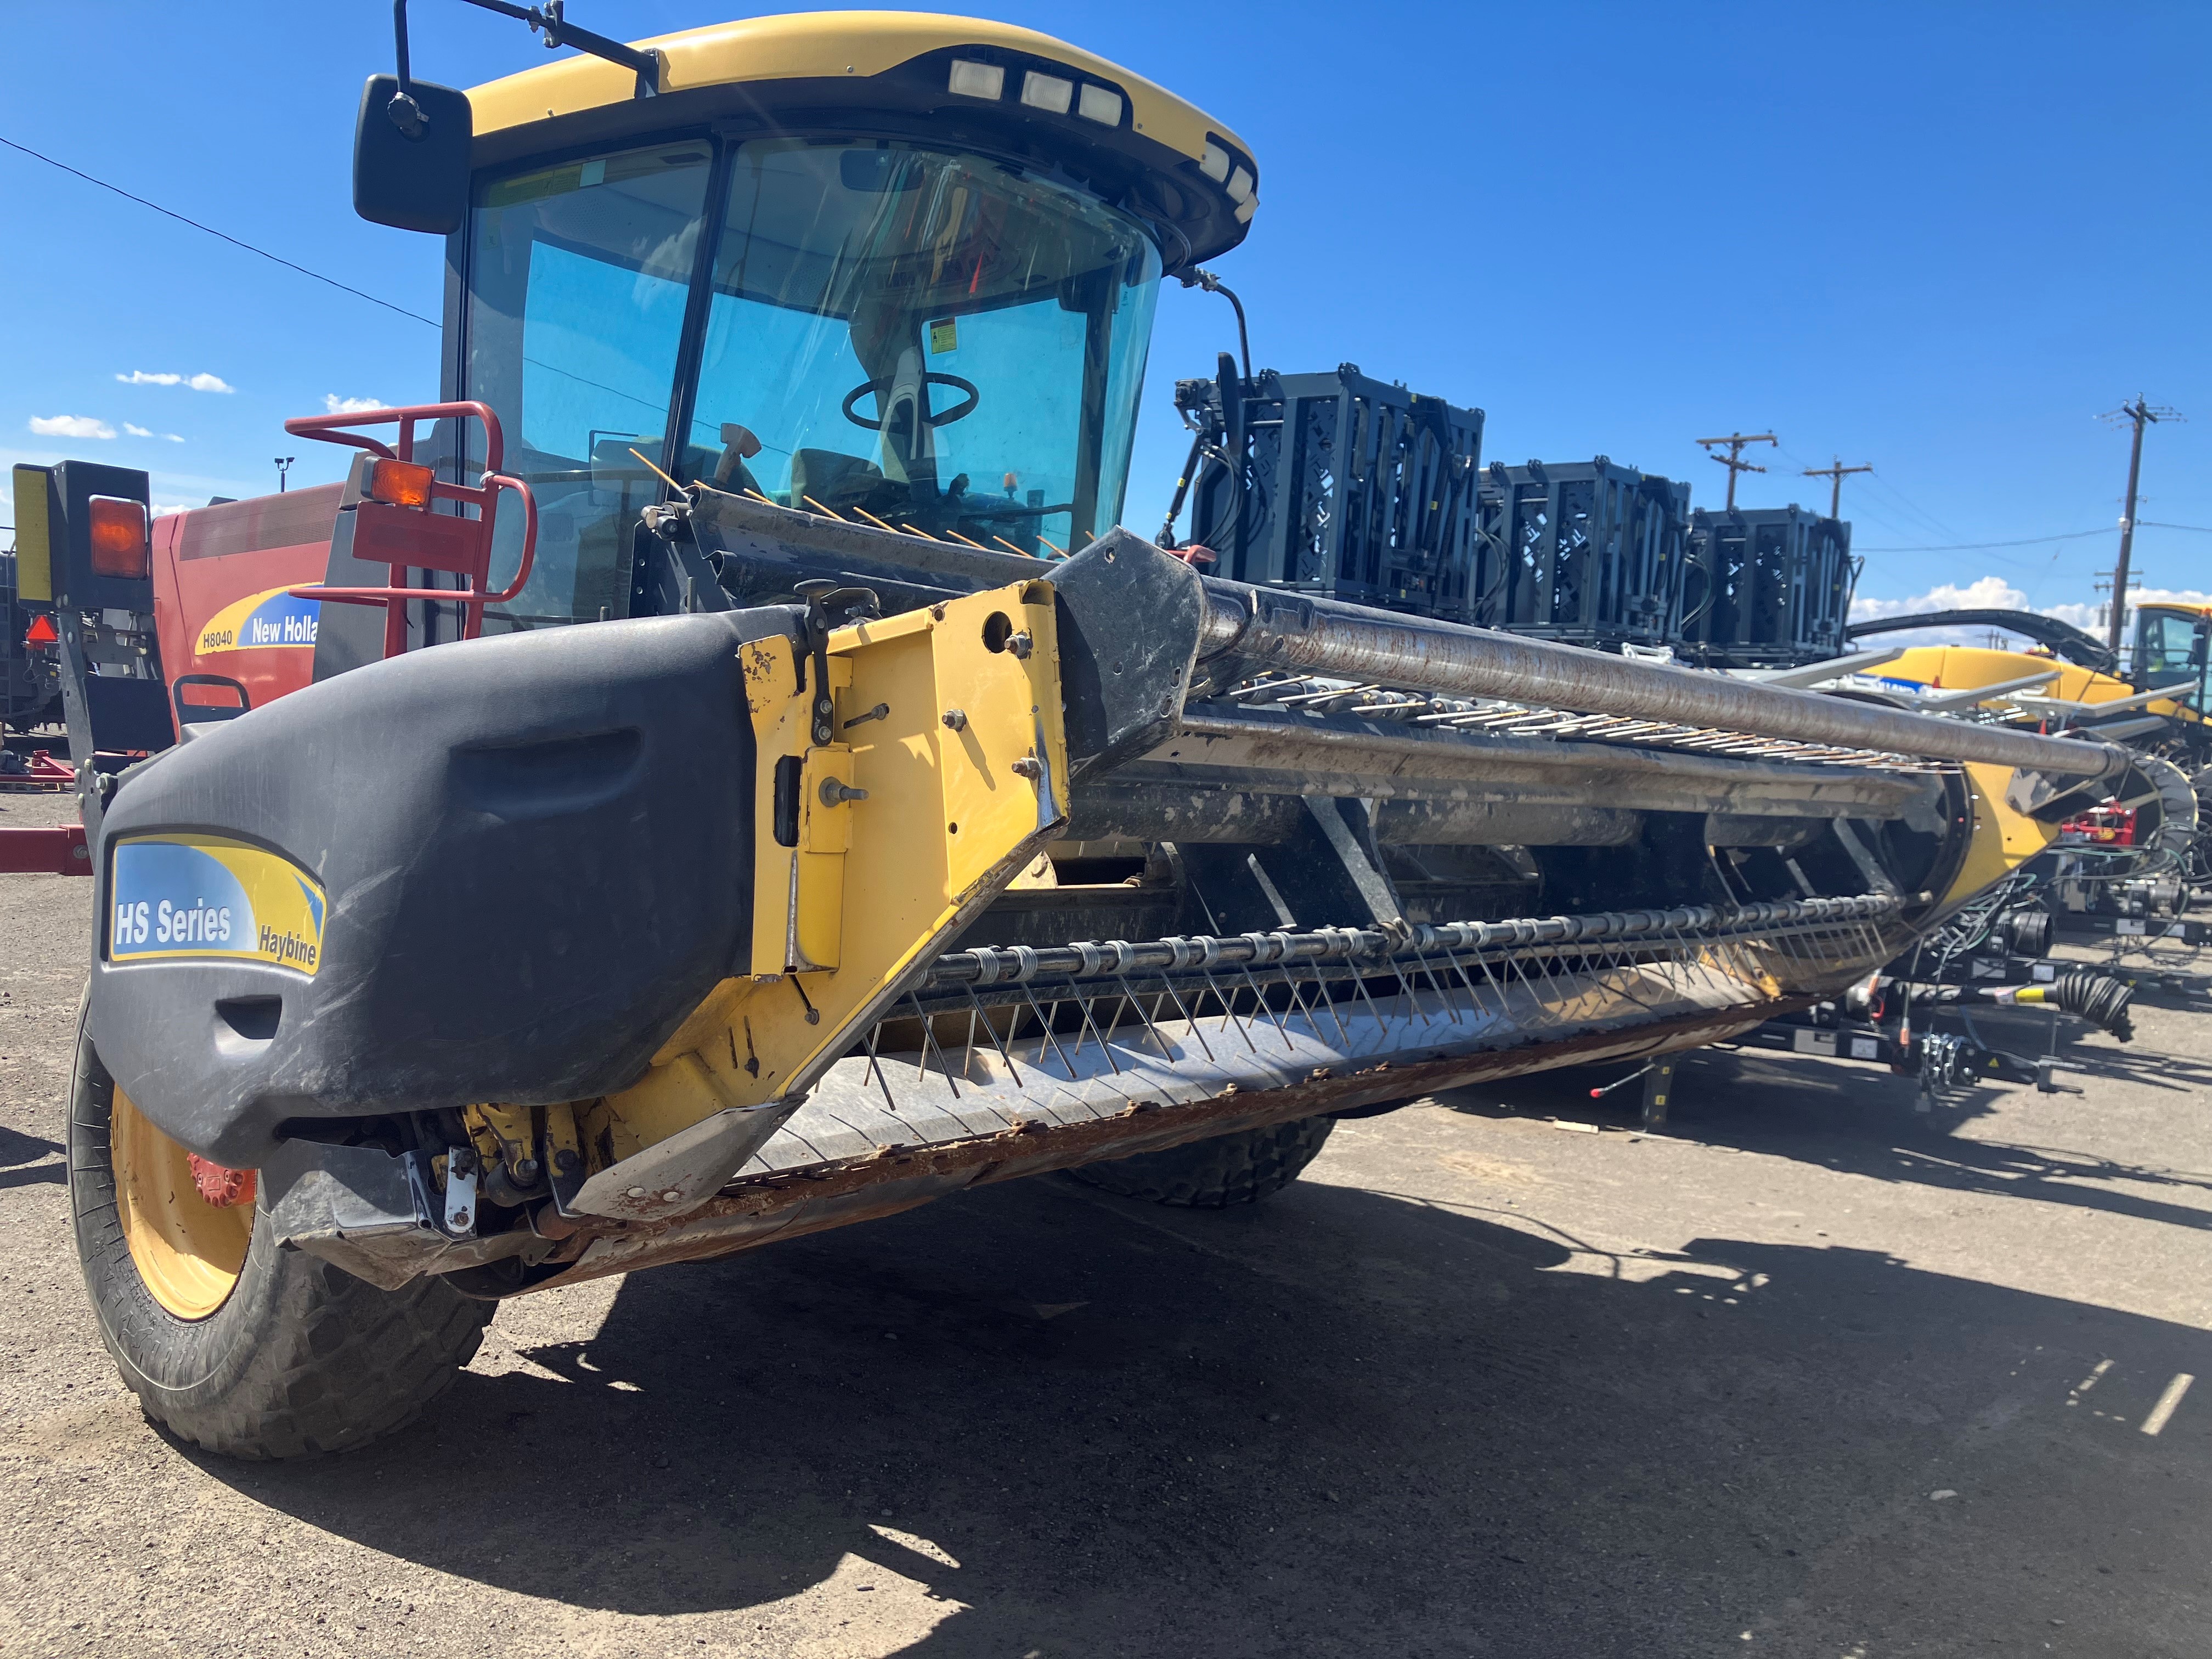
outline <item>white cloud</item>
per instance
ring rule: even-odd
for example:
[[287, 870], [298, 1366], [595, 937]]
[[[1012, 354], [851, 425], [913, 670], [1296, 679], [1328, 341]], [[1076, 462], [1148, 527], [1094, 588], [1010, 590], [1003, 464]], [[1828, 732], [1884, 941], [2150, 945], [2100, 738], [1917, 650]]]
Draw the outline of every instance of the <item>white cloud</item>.
[[186, 441], [180, 434], [172, 433], [161, 434], [163, 441], [176, 443], [182, 443]]
[[180, 434], [158, 434], [148, 428], [126, 422], [124, 425], [124, 430], [127, 434], [138, 438], [160, 438], [166, 441], [181, 443], [185, 441]]
[[167, 503], [156, 501], [152, 506], [152, 516], [158, 518], [191, 510], [192, 503]]
[[33, 433], [42, 436], [86, 439], [113, 440], [117, 434], [113, 428], [94, 417], [64, 415], [48, 417], [31, 417], [27, 424]]
[[194, 391], [223, 393], [233, 393], [235, 389], [216, 374], [203, 372], [188, 377], [177, 373], [135, 370], [128, 374], [117, 374], [114, 378], [118, 382], [128, 385], [149, 385], [167, 386], [185, 386]]
[[1941, 584], [1922, 594], [1902, 599], [1880, 599], [1862, 595], [1855, 598], [1850, 609], [1853, 621], [1875, 619], [1937, 611], [1969, 608], [2031, 610], [2027, 595], [1996, 575], [1985, 575], [1962, 587], [1954, 584]]
[[126, 422], [124, 426], [124, 430], [130, 435], [144, 438], [155, 435], [151, 430]]
[[[1984, 575], [1966, 585], [1942, 584], [1911, 598], [1887, 599], [1861, 596], [1853, 599], [1851, 620], [1870, 620], [1948, 610], [1996, 609], [2027, 611], [2065, 622], [2101, 638], [2108, 627], [2104, 603], [2093, 601], [2032, 605], [2026, 593], [2000, 576]], [[1984, 626], [1909, 630], [1878, 635], [1863, 641], [1866, 647], [1937, 643], [1984, 644], [1990, 630]], [[2212, 604], [2212, 595], [2198, 590], [2132, 589], [2130, 604]]]
[[382, 400], [371, 398], [341, 398], [336, 394], [325, 394], [324, 401], [327, 413], [334, 415], [362, 413], [388, 407]]

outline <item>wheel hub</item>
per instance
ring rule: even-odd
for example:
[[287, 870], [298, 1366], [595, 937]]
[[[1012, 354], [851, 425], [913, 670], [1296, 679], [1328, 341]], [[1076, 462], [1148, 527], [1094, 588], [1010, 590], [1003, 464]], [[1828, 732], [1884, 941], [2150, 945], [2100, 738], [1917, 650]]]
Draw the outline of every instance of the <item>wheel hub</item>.
[[199, 1320], [213, 1315], [228, 1297], [244, 1267], [252, 1233], [254, 1172], [231, 1170], [191, 1155], [154, 1126], [118, 1087], [113, 1093], [111, 1133], [118, 1210], [132, 1261], [147, 1290], [165, 1310], [181, 1320]]

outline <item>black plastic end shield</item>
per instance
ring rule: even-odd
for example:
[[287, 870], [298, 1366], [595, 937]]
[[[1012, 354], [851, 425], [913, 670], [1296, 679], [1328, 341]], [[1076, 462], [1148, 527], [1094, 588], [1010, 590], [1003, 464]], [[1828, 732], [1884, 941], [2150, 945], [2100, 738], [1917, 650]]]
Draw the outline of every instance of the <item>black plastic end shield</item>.
[[1150, 747], [1173, 730], [1189, 684], [1204, 623], [1206, 601], [1200, 577], [1188, 564], [1127, 532], [1117, 528], [1053, 571], [1070, 776], [1079, 781]]
[[150, 1119], [188, 1147], [237, 1168], [258, 1164], [284, 1119], [407, 1113], [488, 1100], [533, 1103], [586, 1099], [625, 1086], [715, 982], [747, 964], [752, 738], [737, 653], [740, 642], [791, 629], [793, 612], [780, 609], [596, 624], [444, 646], [364, 667], [226, 722], [126, 777], [106, 812], [97, 851], [101, 920], [92, 971], [90, 1026], [103, 1063]]

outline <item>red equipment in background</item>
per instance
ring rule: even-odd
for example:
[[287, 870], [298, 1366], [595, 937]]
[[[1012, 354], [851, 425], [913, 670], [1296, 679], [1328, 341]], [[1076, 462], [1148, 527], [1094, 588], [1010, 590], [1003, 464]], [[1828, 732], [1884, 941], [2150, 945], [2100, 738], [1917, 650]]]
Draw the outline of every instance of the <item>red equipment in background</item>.
[[31, 873], [67, 875], [92, 874], [84, 830], [81, 823], [48, 828], [10, 829], [0, 831], [0, 873]]
[[2084, 844], [2131, 848], [2136, 844], [2137, 810], [2109, 803], [2064, 821], [2061, 825], [2058, 840], [2061, 844]]
[[[486, 608], [517, 599], [532, 573], [539, 520], [534, 495], [522, 480], [503, 474], [504, 436], [496, 415], [481, 402], [454, 402], [288, 420], [288, 434], [362, 449], [374, 459], [346, 485], [333, 484], [164, 515], [146, 526], [143, 507], [133, 501], [142, 580], [150, 579], [154, 628], [144, 657], [157, 665], [179, 740], [188, 726], [240, 714], [312, 683], [323, 601], [385, 607], [384, 657], [407, 650], [409, 600], [457, 606], [462, 640], [481, 637]], [[0, 830], [0, 873], [92, 874], [83, 826]], [[485, 468], [475, 486], [447, 483], [415, 457], [420, 423], [473, 419], [483, 425]], [[521, 496], [524, 530], [514, 579], [501, 591], [488, 590], [501, 490]], [[388, 586], [326, 586], [334, 550], [349, 546], [352, 557], [389, 569]], [[89, 757], [118, 745], [71, 728], [71, 754]], [[31, 775], [39, 782], [73, 781], [76, 775], [49, 761]], [[458, 578], [456, 586], [409, 586], [411, 571]], [[391, 445], [352, 428], [397, 424], [397, 441]], [[477, 517], [432, 510], [439, 500], [477, 508]], [[103, 546], [97, 520], [92, 526], [95, 568]], [[59, 638], [52, 621], [41, 616], [46, 635]]]

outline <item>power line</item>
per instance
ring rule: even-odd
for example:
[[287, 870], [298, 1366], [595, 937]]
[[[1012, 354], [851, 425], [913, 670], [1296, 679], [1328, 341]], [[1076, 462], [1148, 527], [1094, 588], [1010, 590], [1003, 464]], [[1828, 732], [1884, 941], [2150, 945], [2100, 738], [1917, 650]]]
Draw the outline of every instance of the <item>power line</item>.
[[[1953, 543], [1906, 546], [1870, 547], [1855, 550], [1858, 551], [1889, 553], [1900, 552], [1975, 550], [2036, 545], [2112, 533], [2108, 526], [2091, 530], [2016, 540], [1974, 543]], [[2193, 528], [2189, 526], [2170, 526], [2182, 528]]]
[[[1887, 511], [1870, 504], [1863, 495], [1854, 519], [1866, 517], [1887, 523], [1901, 533], [1939, 534], [1954, 540], [1962, 539], [1962, 534], [1914, 504], [1880, 476], [1869, 471], [1865, 480], [1867, 489], [1888, 503]], [[1813, 462], [1792, 451], [1786, 444], [1777, 443], [1776, 449], [1781, 457], [1808, 476], [1826, 476], [1824, 469], [1816, 469]]]
[[1891, 481], [1880, 475], [1869, 475], [1865, 487], [1878, 498], [1887, 499], [1910, 518], [1924, 525], [1935, 532], [1953, 540], [1964, 540], [1963, 534], [1906, 495]]
[[2, 136], [0, 144], [11, 149], [158, 213], [323, 283], [434, 328], [441, 325], [434, 319], [313, 270], [182, 215]]
[[[16, 150], [200, 231], [340, 290], [434, 327], [442, 327], [437, 321], [317, 272], [196, 221], [0, 136], [0, 145]], [[573, 380], [603, 390], [651, 410], [665, 414], [665, 404], [658, 404], [526, 355], [525, 361]]]

